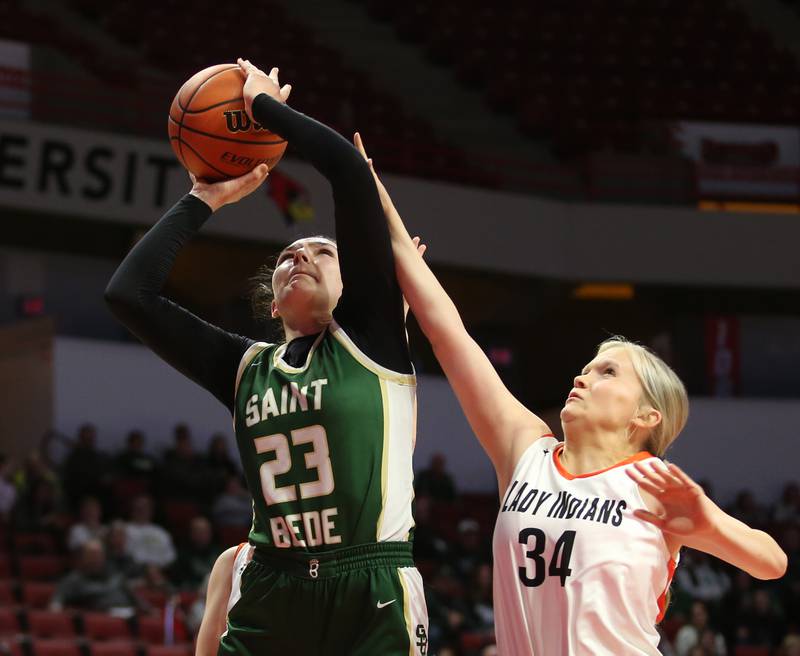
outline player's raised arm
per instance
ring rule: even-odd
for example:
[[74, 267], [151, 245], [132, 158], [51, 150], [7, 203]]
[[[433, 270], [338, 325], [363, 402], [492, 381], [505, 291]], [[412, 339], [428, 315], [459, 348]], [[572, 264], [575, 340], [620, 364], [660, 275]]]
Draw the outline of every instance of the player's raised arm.
[[239, 59], [239, 63], [247, 77], [244, 88], [245, 108], [258, 123], [284, 138], [330, 182], [335, 205], [336, 235], [343, 290], [333, 315], [363, 351], [379, 364], [398, 372], [410, 373], [412, 369], [406, 340], [402, 295], [396, 278], [391, 243], [370, 168], [353, 145], [332, 129], [277, 100], [275, 94], [287, 89], [278, 83], [278, 68], [273, 68], [268, 75], [247, 61]]
[[208, 390], [232, 411], [236, 373], [239, 361], [253, 340], [227, 332], [201, 319], [165, 296], [163, 290], [180, 248], [196, 234], [215, 210], [225, 204], [234, 202], [256, 189], [268, 175], [264, 165], [239, 178], [208, 185], [195, 179], [191, 193], [186, 195], [161, 218], [130, 251], [114, 274], [105, 291], [105, 298], [112, 312], [139, 340], [172, 366]]
[[[474, 431], [494, 464], [501, 482], [510, 475], [517, 458], [530, 443], [549, 432], [547, 425], [538, 417], [523, 406], [508, 390], [481, 348], [468, 333], [455, 305], [419, 253], [381, 181], [375, 176], [376, 183], [388, 223], [400, 286], [421, 328], [432, 345], [437, 358], [449, 380]], [[355, 141], [365, 158], [367, 157], [360, 136], [356, 134]]]
[[635, 511], [636, 516], [658, 527], [679, 546], [686, 546], [708, 553], [741, 569], [757, 579], [774, 579], [782, 577], [787, 567], [787, 556], [772, 537], [766, 533], [752, 528], [723, 511], [704, 493], [703, 489], [675, 464], [652, 463], [648, 464], [636, 463], [626, 470], [627, 475], [636, 482], [642, 490], [654, 498], [658, 507], [655, 512], [644, 510]]

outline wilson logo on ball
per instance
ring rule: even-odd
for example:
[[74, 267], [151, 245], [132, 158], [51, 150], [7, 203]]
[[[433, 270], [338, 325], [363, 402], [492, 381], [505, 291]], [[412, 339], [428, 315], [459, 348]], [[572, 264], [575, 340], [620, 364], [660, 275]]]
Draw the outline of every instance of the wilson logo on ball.
[[172, 148], [182, 165], [199, 179], [211, 182], [239, 176], [263, 162], [272, 170], [284, 154], [287, 144], [285, 139], [252, 120], [245, 111], [243, 95], [244, 77], [238, 64], [221, 64], [209, 67], [195, 74], [181, 86], [171, 104], [168, 119], [168, 131]]
[[250, 120], [249, 116], [243, 110], [234, 110], [230, 111], [225, 111], [224, 114], [228, 130], [233, 133], [240, 132], [247, 132], [251, 127], [255, 130], [263, 130], [264, 128], [256, 122]]

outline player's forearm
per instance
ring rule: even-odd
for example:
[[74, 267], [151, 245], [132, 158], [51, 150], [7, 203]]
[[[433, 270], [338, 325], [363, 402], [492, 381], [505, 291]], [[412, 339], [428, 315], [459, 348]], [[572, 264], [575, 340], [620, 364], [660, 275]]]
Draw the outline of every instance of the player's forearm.
[[353, 174], [359, 175], [372, 179], [363, 159], [352, 144], [331, 128], [281, 102], [275, 100], [265, 93], [261, 93], [253, 101], [252, 107], [253, 117], [258, 123], [287, 140], [305, 158], [330, 181], [341, 180], [345, 181]]
[[785, 573], [787, 566], [787, 556], [772, 537], [762, 531], [754, 529], [717, 508], [712, 529], [708, 532], [687, 542], [688, 546], [705, 551], [745, 571], [753, 577], [764, 580], [780, 578]]
[[112, 277], [105, 290], [105, 298], [112, 310], [123, 323], [145, 303], [160, 293], [166, 282], [173, 264], [181, 247], [195, 234], [211, 215], [211, 209], [201, 200], [188, 193], [163, 216], [129, 252]]
[[394, 206], [384, 202], [384, 208], [388, 222], [398, 280], [402, 291], [423, 332], [436, 350], [452, 331], [465, 331], [463, 323], [455, 305], [419, 253]]

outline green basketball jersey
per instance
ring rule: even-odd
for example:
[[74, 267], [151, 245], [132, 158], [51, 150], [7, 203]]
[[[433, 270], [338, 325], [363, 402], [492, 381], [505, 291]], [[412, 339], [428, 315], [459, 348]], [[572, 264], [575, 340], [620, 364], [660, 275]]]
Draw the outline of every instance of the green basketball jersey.
[[373, 542], [410, 540], [413, 523], [411, 504], [413, 496], [412, 456], [416, 426], [416, 377], [393, 372], [368, 359], [334, 321], [314, 342], [302, 367], [292, 367], [282, 359], [286, 346], [256, 343], [244, 354], [237, 373], [234, 426], [245, 475], [254, 500], [254, 520], [249, 539], [258, 546], [316, 552]]

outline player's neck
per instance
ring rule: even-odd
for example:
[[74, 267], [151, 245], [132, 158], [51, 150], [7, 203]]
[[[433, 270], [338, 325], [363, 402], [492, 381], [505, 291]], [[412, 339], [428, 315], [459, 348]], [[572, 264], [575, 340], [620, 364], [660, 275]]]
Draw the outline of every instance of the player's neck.
[[560, 455], [561, 464], [571, 475], [581, 475], [609, 468], [639, 452], [639, 449], [629, 442], [615, 435], [597, 435], [565, 434], [564, 448]]
[[319, 334], [329, 325], [332, 320], [330, 312], [318, 315], [312, 315], [302, 320], [297, 320], [289, 321], [284, 319], [283, 324], [284, 332], [287, 343], [297, 338], [306, 336]]

